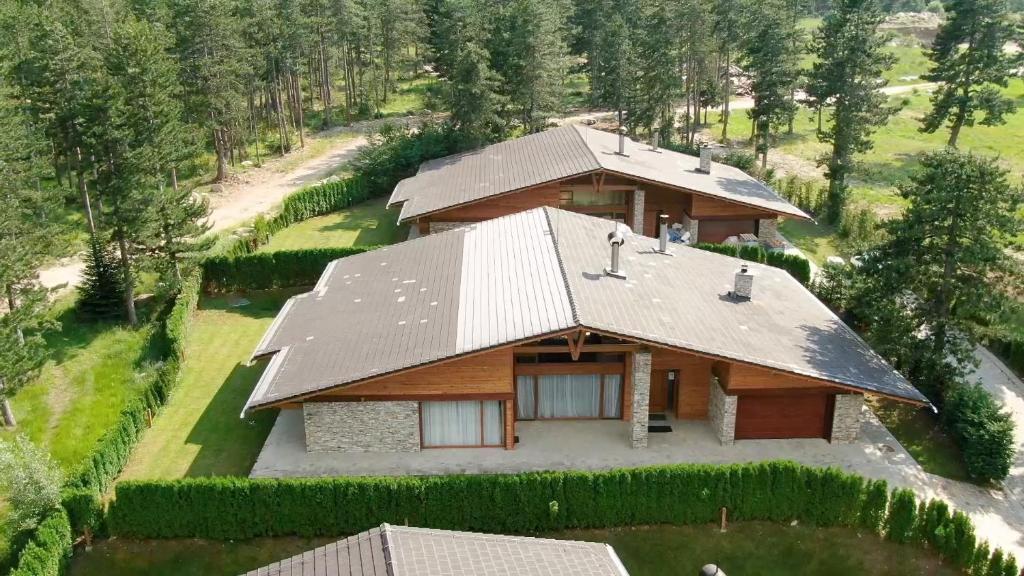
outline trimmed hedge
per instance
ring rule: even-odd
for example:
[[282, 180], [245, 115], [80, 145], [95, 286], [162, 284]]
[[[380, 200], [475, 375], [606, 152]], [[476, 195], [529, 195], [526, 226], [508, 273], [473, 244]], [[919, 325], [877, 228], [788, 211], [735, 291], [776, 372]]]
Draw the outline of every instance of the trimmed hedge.
[[284, 535], [325, 536], [356, 533], [385, 522], [437, 528], [505, 533], [526, 533], [573, 528], [589, 528], [667, 523], [688, 524], [715, 522], [723, 505], [735, 520], [800, 521], [822, 526], [855, 526], [865, 504], [863, 479], [834, 469], [809, 468], [788, 461], [739, 465], [676, 465], [597, 472], [564, 472], [497, 475], [428, 477], [291, 479], [198, 478], [173, 481], [127, 481], [118, 483], [108, 519], [111, 535], [132, 538], [209, 538], [222, 540]]
[[72, 534], [67, 513], [61, 509], [47, 515], [36, 528], [25, 547], [21, 552], [17, 565], [9, 576], [59, 576], [65, 573], [72, 551]]
[[1024, 340], [1020, 339], [1011, 339], [1007, 340], [997, 339], [991, 342], [990, 347], [997, 355], [1004, 359], [1009, 366], [1019, 374], [1024, 374]]
[[316, 283], [329, 262], [336, 259], [372, 250], [377, 246], [356, 246], [356, 247], [322, 248], [256, 253], [231, 256], [214, 256], [206, 258], [202, 263], [203, 275], [203, 289], [210, 292], [220, 291], [253, 290], [312, 285]]
[[105, 518], [105, 512], [103, 503], [99, 495], [91, 489], [68, 489], [63, 492], [61, 505], [67, 514], [72, 534], [84, 534], [89, 533], [93, 535], [102, 534], [103, 523]]
[[1014, 424], [1012, 418], [993, 397], [990, 393], [976, 384], [952, 383], [944, 394], [943, 408], [940, 413], [942, 426], [950, 431], [961, 450], [968, 474], [974, 479], [982, 481], [1003, 480], [1008, 476], [1015, 455]]
[[802, 284], [808, 286], [811, 280], [811, 269], [810, 262], [801, 256], [774, 251], [767, 251], [759, 246], [742, 246], [726, 244], [698, 243], [692, 246], [699, 249], [763, 264], [785, 270]]

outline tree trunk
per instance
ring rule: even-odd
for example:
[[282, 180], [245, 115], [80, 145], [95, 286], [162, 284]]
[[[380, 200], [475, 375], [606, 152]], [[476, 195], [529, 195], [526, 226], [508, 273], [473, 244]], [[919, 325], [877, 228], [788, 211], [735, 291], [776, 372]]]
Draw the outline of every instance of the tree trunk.
[[137, 326], [138, 322], [137, 314], [134, 301], [134, 289], [127, 243], [123, 231], [117, 231], [120, 260], [124, 285], [124, 302], [126, 314], [129, 324], [133, 327]]
[[296, 97], [298, 116], [299, 137], [300, 141], [300, 148], [304, 149], [304, 117], [302, 104], [301, 83], [301, 78], [298, 73], [295, 73], [293, 80]]
[[91, 207], [90, 199], [83, 171], [81, 148], [75, 147], [76, 159], [76, 168], [78, 189], [82, 199], [83, 207], [90, 236], [95, 236], [96, 232], [95, 223]]
[[722, 119], [723, 123], [722, 134], [721, 138], [723, 143], [728, 143], [728, 128], [730, 117], [731, 81], [731, 64], [730, 60], [731, 56], [730, 51], [726, 49], [725, 56], [725, 80], [724, 97]]
[[5, 427], [14, 428], [18, 425], [12, 408], [9, 399], [3, 395], [4, 381], [0, 378], [0, 412], [2, 415], [3, 424]]
[[952, 126], [950, 136], [947, 145], [952, 148], [956, 148], [957, 146], [958, 138], [965, 122], [965, 115], [958, 113], [957, 117], [956, 117]]
[[227, 165], [227, 155], [224, 146], [223, 138], [219, 126], [212, 129], [212, 135], [215, 148], [216, 162], [216, 171], [215, 182], [221, 182], [226, 179]]

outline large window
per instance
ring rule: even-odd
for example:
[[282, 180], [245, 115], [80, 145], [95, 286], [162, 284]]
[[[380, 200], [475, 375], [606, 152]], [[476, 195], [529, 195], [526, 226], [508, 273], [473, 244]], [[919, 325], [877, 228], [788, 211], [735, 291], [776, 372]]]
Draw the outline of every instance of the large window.
[[617, 206], [626, 204], [626, 191], [604, 191], [598, 192], [594, 190], [580, 189], [575, 190], [569, 189], [563, 189], [560, 194], [560, 204], [563, 206]]
[[516, 403], [517, 419], [527, 420], [538, 419], [577, 419], [622, 418], [622, 376], [618, 374], [540, 374], [538, 375], [518, 375], [516, 381]]
[[503, 401], [438, 401], [421, 403], [422, 446], [427, 447], [503, 446], [504, 437], [504, 416]]

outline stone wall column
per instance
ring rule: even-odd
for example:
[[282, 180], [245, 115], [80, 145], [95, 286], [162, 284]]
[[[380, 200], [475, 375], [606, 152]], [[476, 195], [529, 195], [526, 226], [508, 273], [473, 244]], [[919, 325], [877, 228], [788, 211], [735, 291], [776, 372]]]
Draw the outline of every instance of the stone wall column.
[[420, 450], [419, 403], [414, 401], [368, 401], [364, 402], [307, 402], [303, 404], [303, 410], [307, 452], [415, 452]]
[[647, 350], [640, 350], [633, 353], [632, 370], [632, 411], [631, 442], [633, 448], [646, 448], [648, 443], [648, 428], [651, 373], [651, 352]]
[[699, 230], [699, 220], [691, 218], [690, 216], [684, 213], [682, 222], [683, 228], [683, 232], [690, 232], [690, 243], [693, 244], [697, 243]]
[[864, 399], [862, 394], [836, 394], [835, 399], [831, 436], [831, 442], [836, 443], [853, 443], [857, 438], [861, 424], [861, 416]]
[[645, 191], [638, 189], [633, 192], [632, 203], [632, 222], [630, 223], [632, 230], [635, 234], [644, 235]]
[[714, 432], [723, 445], [733, 444], [735, 440], [735, 427], [738, 397], [731, 395], [727, 395], [720, 385], [717, 377], [712, 377], [710, 383], [709, 412], [709, 421]]
[[762, 219], [758, 220], [758, 239], [762, 242], [768, 242], [782, 239], [778, 231], [778, 221], [777, 217], [772, 219]]

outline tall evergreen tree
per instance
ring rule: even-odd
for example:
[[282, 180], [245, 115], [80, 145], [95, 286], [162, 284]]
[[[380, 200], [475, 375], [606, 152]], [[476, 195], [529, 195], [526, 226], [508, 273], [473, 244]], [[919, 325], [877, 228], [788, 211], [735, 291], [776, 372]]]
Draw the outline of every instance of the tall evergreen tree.
[[134, 303], [135, 265], [141, 248], [160, 237], [159, 218], [153, 198], [166, 175], [188, 152], [190, 141], [181, 122], [182, 109], [178, 92], [177, 66], [168, 53], [170, 40], [167, 34], [144, 22], [126, 19], [113, 31], [111, 43], [103, 59], [108, 76], [102, 118], [92, 129], [93, 148], [99, 160], [98, 187], [103, 197], [105, 215], [118, 248], [120, 269], [124, 285], [124, 305], [127, 319], [133, 327], [138, 321]]
[[735, 63], [736, 54], [742, 43], [744, 27], [743, 14], [744, 0], [715, 0], [713, 7], [713, 29], [718, 50], [721, 60], [722, 102], [722, 141], [727, 143], [730, 114], [730, 101], [734, 88], [731, 68]]
[[755, 152], [761, 156], [762, 169], [767, 168], [767, 158], [772, 139], [773, 130], [788, 123], [796, 112], [796, 106], [792, 99], [792, 92], [799, 79], [799, 53], [797, 39], [799, 35], [793, 16], [789, 13], [790, 3], [786, 0], [770, 0], [761, 5], [761, 10], [755, 15], [751, 15], [750, 32], [744, 42], [742, 59], [751, 78], [751, 88], [755, 105], [748, 113], [754, 122]]
[[1005, 124], [1005, 115], [1013, 112], [1016, 108], [1013, 100], [1003, 95], [1000, 89], [1006, 87], [1013, 71], [1013, 57], [1004, 50], [1013, 33], [1007, 18], [1006, 0], [946, 0], [944, 7], [947, 16], [928, 54], [932, 66], [924, 79], [938, 84], [931, 97], [932, 109], [923, 119], [922, 132], [934, 133], [945, 124], [951, 129], [947, 145], [955, 147], [963, 127], [974, 126], [978, 115], [983, 114], [980, 125], [991, 126]]
[[885, 124], [895, 109], [886, 106], [887, 98], [879, 89], [885, 84], [879, 80], [892, 66], [895, 58], [886, 51], [887, 38], [879, 32], [879, 25], [886, 19], [875, 0], [835, 0], [831, 11], [814, 37], [812, 50], [817, 58], [812, 68], [810, 83], [817, 88], [812, 91], [818, 100], [817, 106], [830, 106], [829, 127], [818, 132], [818, 140], [831, 145], [831, 151], [818, 161], [825, 166], [829, 187], [826, 219], [835, 225], [840, 220], [847, 198], [846, 178], [853, 168], [855, 154], [867, 152], [873, 147], [871, 136], [876, 128]]
[[41, 332], [54, 325], [47, 316], [46, 301], [47, 291], [38, 284], [36, 270], [51, 253], [56, 225], [56, 195], [42, 189], [39, 182], [44, 168], [41, 161], [42, 139], [30, 127], [21, 111], [13, 107], [8, 93], [0, 92], [0, 173], [0, 200], [4, 207], [0, 212], [0, 288], [6, 311], [0, 312], [0, 423], [13, 427], [17, 423], [9, 399], [22, 386], [32, 379], [48, 356]]
[[85, 256], [85, 264], [78, 289], [78, 299], [76, 303], [76, 309], [84, 318], [92, 320], [110, 320], [124, 317], [124, 279], [118, 268], [117, 256], [99, 232], [90, 238], [88, 250]]
[[[924, 382], [940, 383], [964, 375], [973, 358], [973, 328], [978, 318], [990, 317], [1002, 304], [993, 280], [1010, 270], [1013, 263], [1006, 250], [1008, 241], [1022, 229], [1015, 213], [1024, 196], [1024, 191], [1010, 184], [1006, 172], [994, 161], [949, 149], [924, 156], [919, 172], [900, 191], [910, 204], [902, 216], [885, 224], [890, 239], [881, 245], [864, 268], [869, 284], [860, 309], [868, 311], [871, 339], [889, 349], [900, 349], [913, 352], [902, 367]], [[895, 339], [897, 346], [884, 346]], [[895, 333], [893, 326], [903, 326]]]

